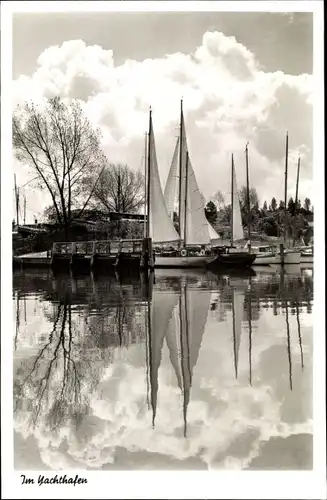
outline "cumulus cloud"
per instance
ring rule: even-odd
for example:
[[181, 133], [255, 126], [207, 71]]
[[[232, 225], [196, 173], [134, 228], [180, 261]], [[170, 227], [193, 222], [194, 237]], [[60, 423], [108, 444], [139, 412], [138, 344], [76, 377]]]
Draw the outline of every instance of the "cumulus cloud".
[[[110, 160], [126, 162], [133, 168], [140, 168], [143, 151], [144, 134], [147, 129], [149, 105], [152, 106], [159, 164], [162, 180], [166, 179], [178, 130], [180, 98], [183, 97], [190, 152], [200, 187], [207, 199], [218, 189], [227, 194], [230, 190], [229, 184], [230, 156], [234, 152], [239, 186], [245, 182], [244, 149], [246, 141], [250, 141], [251, 183], [256, 187], [261, 199], [283, 198], [282, 174], [284, 166], [285, 130], [290, 133], [290, 153], [301, 153], [304, 166], [299, 190], [301, 198], [312, 195], [312, 76], [305, 74], [294, 76], [278, 71], [273, 73], [265, 72], [254, 54], [233, 37], [228, 37], [220, 32], [208, 32], [203, 35], [202, 43], [192, 54], [174, 53], [159, 58], [140, 61], [126, 60], [123, 64], [115, 65], [114, 52], [97, 46], [87, 46], [82, 40], [72, 40], [45, 50], [38, 59], [36, 71], [29, 78], [23, 75], [14, 81], [14, 104], [30, 99], [36, 100], [57, 95], [69, 99], [75, 98], [81, 100], [86, 112], [94, 124], [103, 130], [103, 149]], [[290, 161], [289, 172], [289, 196], [295, 191], [296, 164]]]

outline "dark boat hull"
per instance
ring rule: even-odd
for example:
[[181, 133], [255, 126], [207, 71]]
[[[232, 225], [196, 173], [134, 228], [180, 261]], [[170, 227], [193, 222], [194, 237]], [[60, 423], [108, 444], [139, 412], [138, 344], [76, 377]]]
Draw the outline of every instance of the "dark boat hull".
[[257, 256], [255, 254], [251, 254], [247, 252], [236, 252], [234, 253], [224, 253], [218, 254], [215, 260], [209, 265], [213, 267], [232, 267], [234, 268], [239, 267], [239, 268], [251, 266]]

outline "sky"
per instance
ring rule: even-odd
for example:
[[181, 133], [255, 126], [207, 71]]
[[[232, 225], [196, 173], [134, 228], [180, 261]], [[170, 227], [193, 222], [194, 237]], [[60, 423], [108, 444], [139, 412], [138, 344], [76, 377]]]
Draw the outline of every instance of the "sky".
[[[220, 189], [229, 201], [231, 157], [234, 153], [238, 188], [245, 184], [245, 143], [249, 142], [250, 185], [257, 189], [261, 204], [275, 196], [279, 202], [284, 196], [285, 133], [289, 131], [289, 161], [288, 196], [295, 196], [297, 157], [301, 156], [299, 195], [302, 202], [307, 195], [313, 201], [312, 157], [313, 29], [311, 13], [167, 12], [67, 13], [15, 13], [13, 19], [13, 106], [30, 99], [37, 101], [44, 97], [60, 96], [64, 98], [81, 100], [86, 113], [94, 125], [101, 128], [103, 149], [110, 162], [124, 162], [134, 169], [142, 168], [144, 137], [148, 124], [148, 111], [151, 104], [159, 168], [163, 187], [167, 177], [178, 131], [180, 99], [183, 98], [186, 127], [190, 155], [200, 189], [207, 201]], [[40, 217], [49, 201], [45, 193], [34, 192], [26, 186], [27, 218]], [[19, 186], [24, 185], [34, 175], [15, 161], [14, 168]]]

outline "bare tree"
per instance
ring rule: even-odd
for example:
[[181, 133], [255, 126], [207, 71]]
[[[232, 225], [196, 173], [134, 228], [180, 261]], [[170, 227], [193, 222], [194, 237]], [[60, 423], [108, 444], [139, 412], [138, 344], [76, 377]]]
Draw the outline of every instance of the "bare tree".
[[[101, 171], [105, 164], [106, 160], [100, 148], [100, 130], [94, 130], [90, 122], [85, 116], [81, 107], [77, 101], [73, 101], [68, 105], [64, 104], [58, 97], [47, 101], [44, 107], [26, 103], [23, 107], [17, 106], [13, 116], [13, 145], [16, 158], [23, 163], [29, 166], [36, 175], [35, 187], [49, 191], [58, 223], [65, 228], [67, 235], [73, 218], [72, 208], [80, 208], [80, 212], [75, 217], [80, 216], [89, 202], [98, 181]], [[85, 176], [87, 176], [91, 183], [85, 183]], [[83, 200], [82, 208], [80, 206], [81, 200]]]
[[223, 208], [225, 204], [225, 199], [223, 193], [219, 190], [214, 194], [213, 201], [216, 202], [218, 210], [222, 210], [220, 209]]
[[143, 205], [145, 200], [144, 187], [144, 177], [140, 171], [135, 171], [131, 169], [126, 165], [118, 164], [111, 164], [102, 171], [102, 172], [93, 194], [92, 199], [93, 204], [98, 208], [99, 203], [109, 211], [124, 213], [136, 213]]

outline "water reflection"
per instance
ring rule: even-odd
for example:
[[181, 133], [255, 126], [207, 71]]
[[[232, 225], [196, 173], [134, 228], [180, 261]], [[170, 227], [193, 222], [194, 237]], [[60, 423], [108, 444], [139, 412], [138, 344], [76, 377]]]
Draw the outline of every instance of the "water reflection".
[[[307, 442], [311, 429], [311, 350], [313, 283], [312, 271], [300, 270], [296, 275], [279, 269], [239, 275], [172, 271], [159, 271], [146, 277], [81, 277], [53, 276], [47, 273], [14, 273], [14, 314], [16, 326], [14, 334], [14, 401], [16, 440], [16, 467], [33, 468], [29, 460], [31, 443], [26, 449], [26, 441], [32, 439], [40, 462], [52, 468], [66, 468], [78, 465], [85, 468], [226, 468], [267, 467], [263, 444], [276, 438], [285, 441], [290, 436], [306, 436], [301, 459], [292, 451], [288, 468], [309, 468], [312, 460], [311, 441]], [[304, 371], [304, 361], [310, 368]]]

